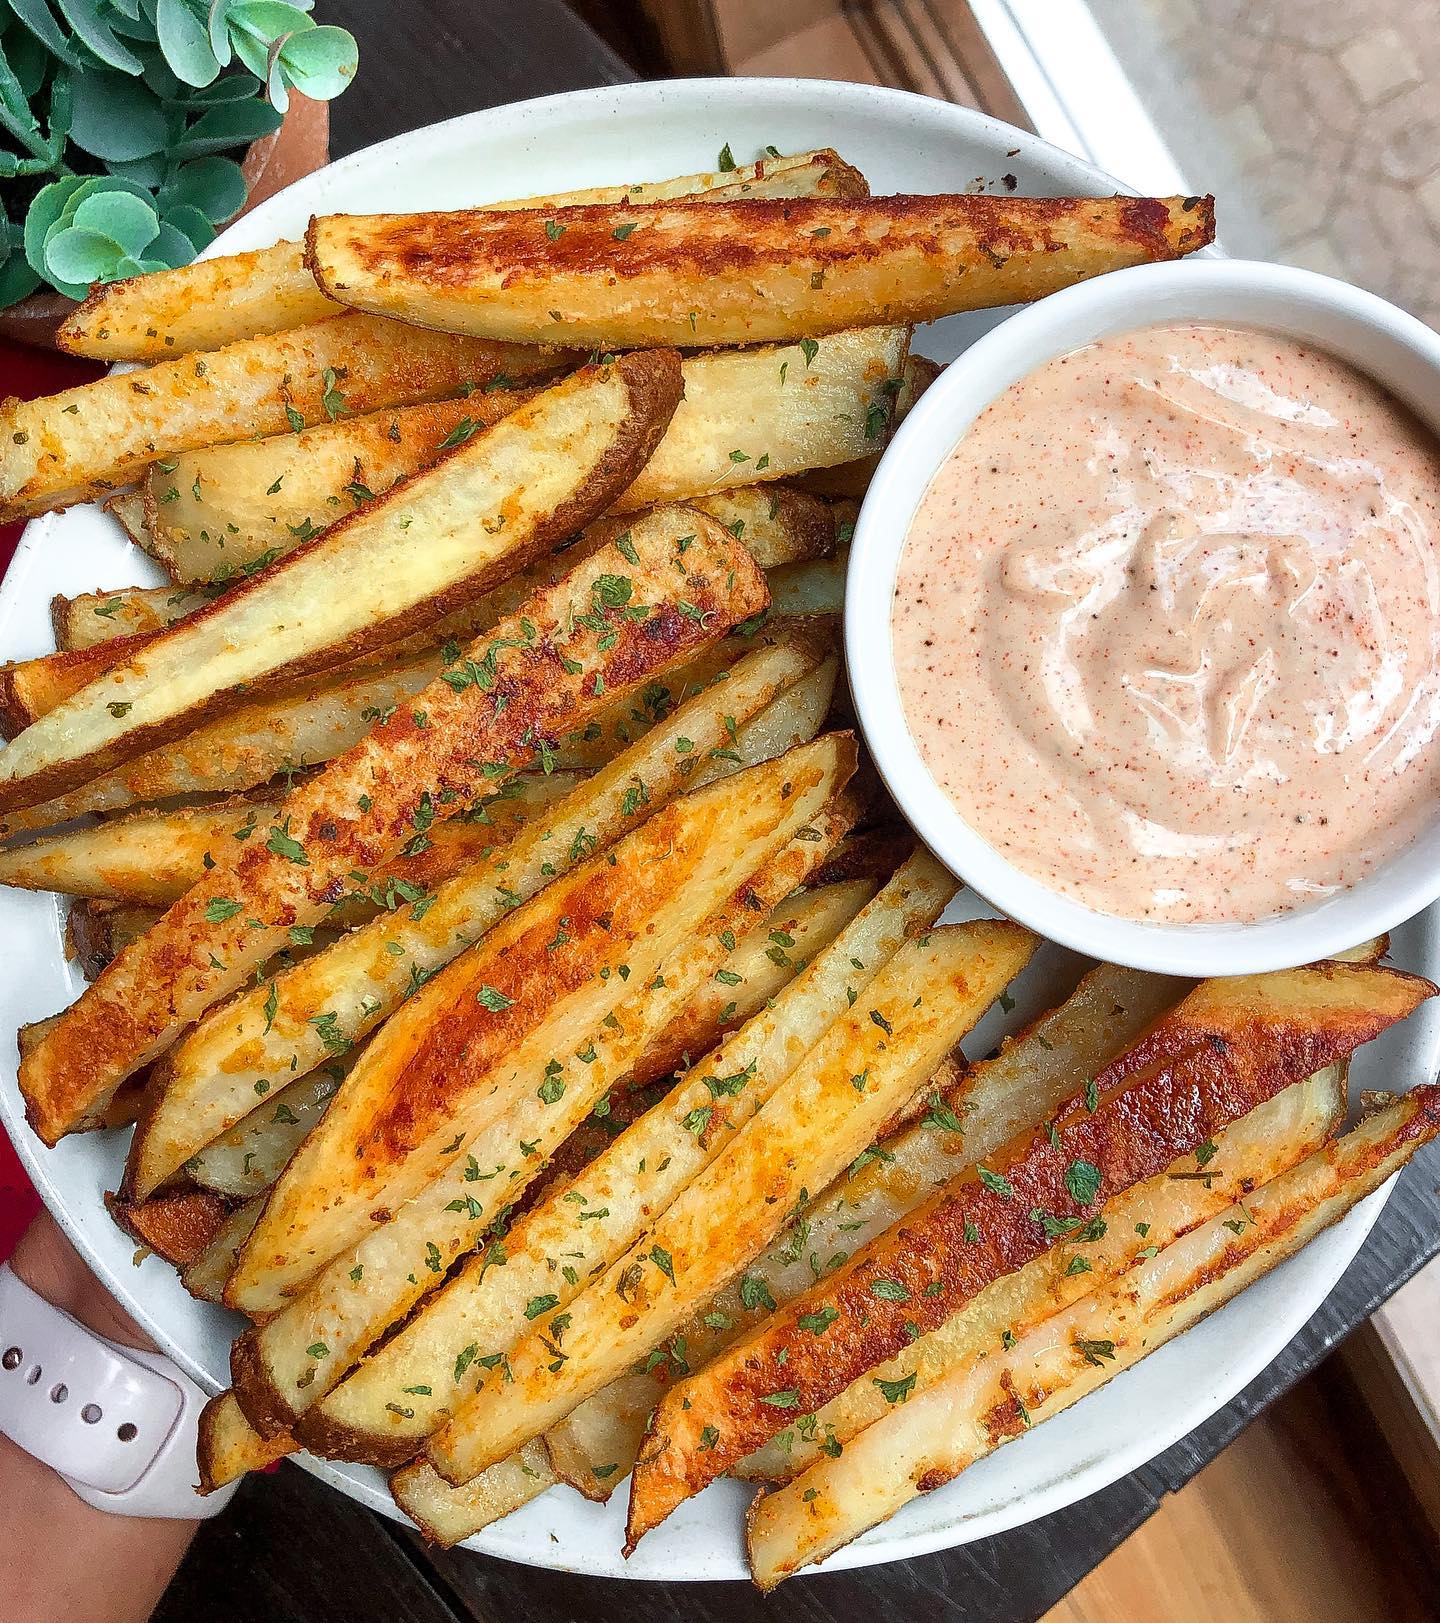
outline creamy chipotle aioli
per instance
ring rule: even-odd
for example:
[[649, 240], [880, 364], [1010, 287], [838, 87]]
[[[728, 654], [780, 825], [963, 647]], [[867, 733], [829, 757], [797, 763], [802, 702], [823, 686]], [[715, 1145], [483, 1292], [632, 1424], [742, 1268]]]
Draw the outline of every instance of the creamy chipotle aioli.
[[1420, 424], [1375, 384], [1328, 355], [1264, 333], [1200, 325], [1147, 330], [1102, 341], [1050, 363], [1008, 390], [980, 415], [940, 469], [919, 506], [901, 557], [893, 609], [894, 652], [904, 710], [923, 759], [971, 828], [1032, 876], [1104, 912], [1159, 922], [1256, 920], [1352, 884], [1426, 823], [1440, 789], [1440, 452]]

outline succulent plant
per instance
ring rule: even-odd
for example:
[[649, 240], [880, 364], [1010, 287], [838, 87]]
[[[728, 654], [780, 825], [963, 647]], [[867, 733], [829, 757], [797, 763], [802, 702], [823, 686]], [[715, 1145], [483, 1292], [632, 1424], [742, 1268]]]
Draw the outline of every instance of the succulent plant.
[[357, 65], [356, 41], [344, 28], [316, 25], [308, 0], [0, 0], [0, 310], [45, 284], [71, 297], [83, 297], [92, 283], [188, 263], [244, 203], [247, 188], [235, 152], [279, 127], [292, 89], [315, 99], [331, 99], [348, 85]]

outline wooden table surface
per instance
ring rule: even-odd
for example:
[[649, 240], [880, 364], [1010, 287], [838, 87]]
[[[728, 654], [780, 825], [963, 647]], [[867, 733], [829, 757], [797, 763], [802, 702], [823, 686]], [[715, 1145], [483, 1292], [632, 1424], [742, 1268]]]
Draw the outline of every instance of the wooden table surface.
[[[292, 1465], [247, 1481], [226, 1515], [205, 1525], [155, 1616], [160, 1623], [506, 1623], [616, 1623], [661, 1623], [679, 1616], [700, 1623], [786, 1618], [798, 1623], [851, 1623], [858, 1618], [963, 1619], [967, 1623], [1032, 1623], [1219, 1451], [1261, 1410], [1311, 1369], [1440, 1248], [1440, 1146], [1432, 1146], [1411, 1164], [1360, 1254], [1314, 1319], [1267, 1370], [1205, 1425], [1128, 1477], [1064, 1511], [1009, 1533], [914, 1561], [792, 1580], [768, 1601], [744, 1583], [664, 1584], [595, 1579], [515, 1565], [465, 1551], [436, 1553], [401, 1527], [371, 1513]], [[557, 0], [410, 0], [403, 8], [384, 0], [323, 0], [324, 20], [348, 25], [360, 41], [362, 67], [355, 86], [333, 106], [332, 154], [341, 156], [419, 125], [482, 107], [633, 78], [627, 66]]]

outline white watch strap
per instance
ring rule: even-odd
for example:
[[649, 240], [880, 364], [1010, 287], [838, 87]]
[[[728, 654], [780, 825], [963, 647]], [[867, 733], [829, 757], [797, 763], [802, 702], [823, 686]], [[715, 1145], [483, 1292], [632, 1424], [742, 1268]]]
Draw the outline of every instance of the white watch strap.
[[176, 1519], [207, 1518], [225, 1507], [233, 1489], [202, 1496], [197, 1491], [196, 1434], [205, 1394], [169, 1358], [114, 1343], [96, 1334], [29, 1288], [5, 1265], [0, 1265], [0, 1431], [33, 1457], [51, 1466], [86, 1503], [119, 1515]]

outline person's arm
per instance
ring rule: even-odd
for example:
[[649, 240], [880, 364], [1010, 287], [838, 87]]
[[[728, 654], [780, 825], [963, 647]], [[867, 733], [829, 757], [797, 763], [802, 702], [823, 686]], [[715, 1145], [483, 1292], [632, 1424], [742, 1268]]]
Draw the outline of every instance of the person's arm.
[[[149, 1618], [199, 1525], [194, 1521], [140, 1519], [110, 1515], [87, 1505], [52, 1471], [0, 1435], [0, 1577], [5, 1597], [0, 1611], [12, 1623], [142, 1623]], [[95, 1278], [47, 1213], [41, 1212], [22, 1237], [9, 1262], [23, 1283], [104, 1337], [139, 1348], [153, 1347]]]

